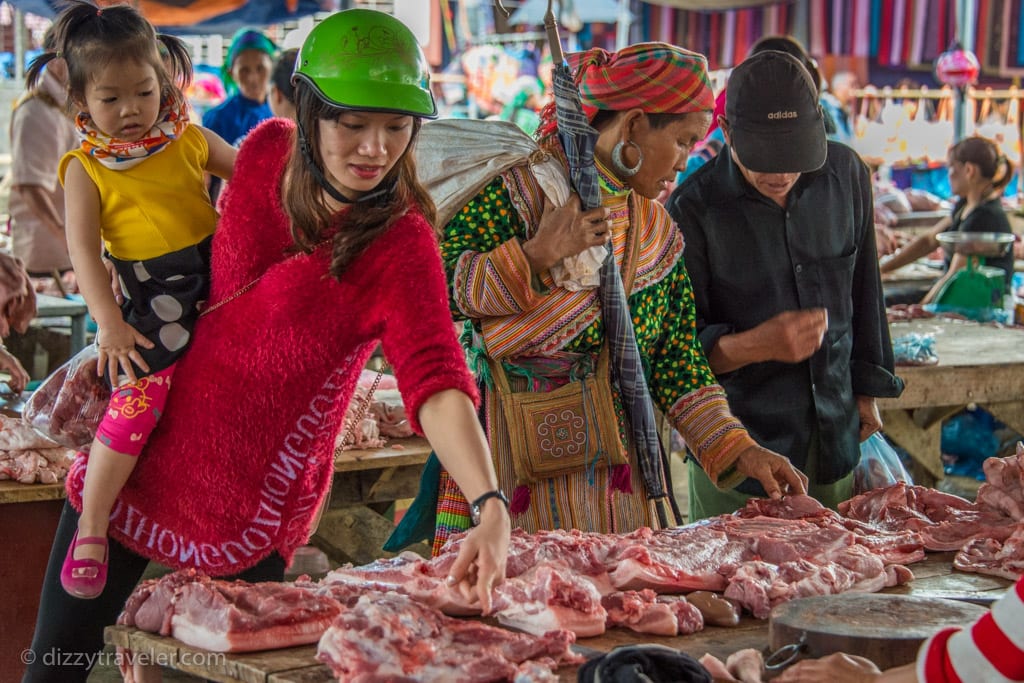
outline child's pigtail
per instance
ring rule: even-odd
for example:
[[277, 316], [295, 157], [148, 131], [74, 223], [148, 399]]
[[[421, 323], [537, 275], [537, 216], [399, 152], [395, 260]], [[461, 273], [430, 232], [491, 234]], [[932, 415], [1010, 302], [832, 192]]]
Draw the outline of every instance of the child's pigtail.
[[26, 70], [25, 79], [26, 77], [26, 86], [28, 90], [34, 90], [37, 85], [41, 80], [46, 65], [51, 61], [61, 57], [60, 52], [43, 52], [32, 60]]
[[191, 84], [193, 76], [193, 64], [190, 53], [185, 43], [177, 37], [164, 34], [157, 34], [157, 38], [161, 45], [161, 54], [167, 66], [171, 81], [177, 85], [179, 89], [184, 90]]

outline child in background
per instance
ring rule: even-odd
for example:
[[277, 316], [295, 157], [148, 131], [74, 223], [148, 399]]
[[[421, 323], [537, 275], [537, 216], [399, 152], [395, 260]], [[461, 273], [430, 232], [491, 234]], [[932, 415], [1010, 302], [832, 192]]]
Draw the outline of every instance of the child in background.
[[[82, 146], [64, 156], [58, 171], [66, 193], [68, 248], [82, 294], [97, 325], [98, 375], [106, 374], [115, 391], [90, 449], [78, 530], [68, 550], [61, 574], [61, 583], [69, 594], [88, 600], [102, 594], [107, 575], [107, 530], [110, 513], [164, 407], [176, 362], [189, 343], [192, 330], [208, 292], [210, 242], [218, 218], [203, 184], [204, 170], [227, 179], [232, 173], [236, 150], [205, 128], [190, 124], [186, 100], [177, 84], [188, 84], [192, 71], [189, 55], [180, 39], [159, 35], [133, 7], [122, 5], [100, 8], [82, 0], [75, 0], [55, 19], [56, 51], [41, 54], [27, 70], [28, 87], [34, 87], [49, 60], [62, 57], [68, 65], [68, 100], [79, 113], [75, 119]], [[125, 303], [118, 307], [101, 254], [105, 251], [113, 263], [125, 294]]]
[[271, 73], [270, 88], [268, 103], [274, 116], [294, 120], [296, 116], [294, 86], [291, 81], [298, 52], [295, 47], [284, 51], [280, 54]]
[[[202, 124], [237, 148], [248, 132], [262, 121], [273, 116], [268, 101], [269, 78], [274, 56], [278, 50], [276, 45], [260, 31], [252, 29], [240, 29], [233, 36], [221, 73], [228, 97], [221, 104], [203, 113]], [[207, 182], [210, 195], [215, 204], [224, 187], [220, 179], [207, 175]]]

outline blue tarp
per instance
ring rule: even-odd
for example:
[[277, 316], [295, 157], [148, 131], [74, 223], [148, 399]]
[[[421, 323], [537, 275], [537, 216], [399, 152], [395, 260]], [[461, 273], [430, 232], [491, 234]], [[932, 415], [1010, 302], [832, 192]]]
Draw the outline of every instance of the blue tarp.
[[[298, 0], [295, 12], [289, 11], [284, 0], [251, 0], [239, 9], [213, 17], [203, 21], [185, 26], [156, 26], [159, 31], [170, 34], [182, 35], [193, 34], [229, 34], [244, 26], [263, 26], [293, 20], [328, 9], [340, 3], [317, 0]], [[62, 4], [61, 0], [8, 0], [9, 4], [20, 10], [51, 19], [59, 11]], [[190, 3], [186, 0], [166, 0], [165, 4], [176, 7], [187, 7]]]

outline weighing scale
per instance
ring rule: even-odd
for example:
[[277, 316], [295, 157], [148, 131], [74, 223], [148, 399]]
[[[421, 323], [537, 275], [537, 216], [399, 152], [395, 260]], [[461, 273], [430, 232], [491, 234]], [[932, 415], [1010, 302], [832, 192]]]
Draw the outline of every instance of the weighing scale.
[[948, 279], [936, 296], [934, 302], [934, 309], [959, 312], [973, 318], [979, 315], [986, 318], [991, 309], [1003, 309], [1003, 299], [1006, 289], [1005, 273], [1003, 269], [980, 264], [981, 258], [1003, 256], [1008, 252], [1014, 240], [1014, 235], [1010, 233], [978, 232], [943, 232], [936, 236], [938, 241], [953, 251], [966, 257], [968, 265]]

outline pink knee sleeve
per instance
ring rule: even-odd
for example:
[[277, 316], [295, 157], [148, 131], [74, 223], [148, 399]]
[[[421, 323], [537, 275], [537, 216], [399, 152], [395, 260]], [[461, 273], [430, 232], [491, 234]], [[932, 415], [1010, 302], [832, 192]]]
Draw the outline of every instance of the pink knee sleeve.
[[97, 438], [105, 445], [118, 452], [135, 456], [139, 455], [163, 412], [174, 372], [175, 364], [142, 378], [136, 383], [123, 386], [113, 391], [106, 412], [97, 429]]

